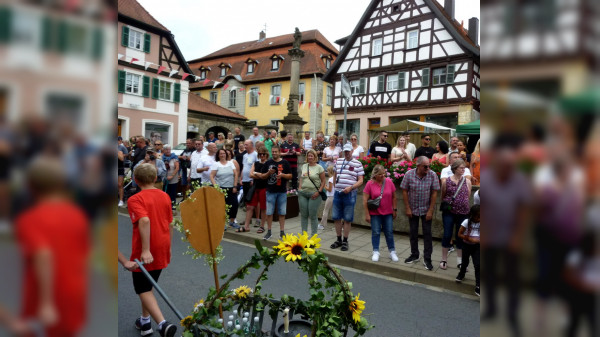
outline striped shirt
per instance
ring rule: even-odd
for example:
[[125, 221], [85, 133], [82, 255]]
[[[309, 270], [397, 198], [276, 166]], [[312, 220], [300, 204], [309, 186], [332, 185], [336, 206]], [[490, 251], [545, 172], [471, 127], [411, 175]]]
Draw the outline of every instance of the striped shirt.
[[416, 169], [412, 169], [406, 173], [401, 183], [400, 188], [407, 190], [409, 206], [413, 215], [419, 216], [426, 215], [430, 205], [431, 190], [440, 190], [440, 185], [438, 175], [429, 169], [425, 177], [421, 178], [416, 174]]
[[336, 176], [337, 181], [335, 185], [335, 191], [341, 191], [350, 186], [354, 185], [358, 180], [360, 176], [364, 176], [364, 170], [362, 164], [358, 160], [354, 159], [348, 161], [343, 157], [337, 160], [335, 168]]

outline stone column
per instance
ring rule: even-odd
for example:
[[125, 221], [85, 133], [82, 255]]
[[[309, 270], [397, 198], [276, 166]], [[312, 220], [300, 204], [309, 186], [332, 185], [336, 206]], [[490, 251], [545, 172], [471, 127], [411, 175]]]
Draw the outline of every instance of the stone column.
[[294, 36], [294, 41], [293, 48], [288, 51], [291, 61], [290, 95], [289, 96], [287, 105], [288, 113], [281, 121], [288, 132], [294, 135], [295, 141], [299, 142], [302, 137], [299, 133], [306, 122], [302, 120], [298, 113], [299, 86], [300, 68], [300, 60], [304, 55], [304, 51], [300, 50], [301, 34], [297, 27]]

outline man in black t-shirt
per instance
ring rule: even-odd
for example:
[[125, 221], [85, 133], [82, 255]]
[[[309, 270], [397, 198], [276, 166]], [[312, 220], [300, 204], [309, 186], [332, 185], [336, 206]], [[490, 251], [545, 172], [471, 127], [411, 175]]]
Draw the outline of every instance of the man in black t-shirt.
[[421, 156], [425, 156], [429, 158], [431, 160], [433, 155], [438, 151], [430, 146], [431, 138], [429, 134], [423, 134], [421, 137], [422, 142], [422, 146], [417, 149], [415, 153], [415, 157], [413, 158], [417, 158]]
[[181, 183], [183, 188], [183, 193], [184, 199], [192, 179], [188, 179], [188, 170], [191, 166], [191, 157], [194, 151], [196, 150], [192, 139], [186, 139], [186, 148], [181, 154], [178, 158], [180, 163]]
[[369, 152], [372, 157], [379, 157], [382, 159], [388, 159], [390, 155], [393, 147], [389, 144], [387, 142], [388, 133], [385, 131], [380, 132], [380, 139], [372, 143], [369, 149]]
[[242, 142], [242, 144], [245, 140], [245, 136], [241, 134], [241, 129], [238, 127], [237, 126], [234, 130], [234, 138], [233, 136], [234, 142], [234, 149], [238, 149], [239, 143]]
[[298, 155], [301, 154], [301, 147], [297, 143], [293, 142], [293, 135], [291, 134], [287, 134], [286, 141], [280, 145], [280, 150], [281, 156], [288, 162], [289, 162], [292, 174], [291, 188], [295, 190], [298, 189]]
[[267, 190], [266, 194], [267, 204], [267, 219], [268, 229], [266, 234], [263, 239], [268, 240], [272, 236], [271, 232], [273, 216], [276, 206], [279, 217], [280, 229], [280, 238], [284, 236], [285, 217], [287, 205], [287, 183], [292, 177], [290, 165], [288, 162], [280, 157], [280, 147], [274, 144], [271, 150], [273, 159], [269, 159], [263, 166], [261, 172], [261, 179], [267, 179]]

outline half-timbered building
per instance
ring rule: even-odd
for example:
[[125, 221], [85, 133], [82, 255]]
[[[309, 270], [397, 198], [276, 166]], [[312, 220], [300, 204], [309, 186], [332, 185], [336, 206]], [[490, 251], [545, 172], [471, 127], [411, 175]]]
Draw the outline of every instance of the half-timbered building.
[[118, 51], [119, 55], [118, 66], [118, 114], [119, 132], [124, 138], [139, 135], [155, 140], [159, 139], [165, 144], [177, 144], [185, 141], [187, 129], [189, 80], [183, 77], [192, 73], [177, 45], [171, 32], [161, 24], [135, 0], [118, 0]]
[[443, 8], [436, 0], [372, 0], [351, 35], [338, 41], [343, 46], [337, 59], [323, 79], [334, 83], [333, 109], [339, 132], [344, 117], [343, 113], [345, 100], [341, 92], [341, 75], [345, 76], [350, 83], [352, 96], [347, 103], [348, 133], [358, 133], [361, 145], [368, 145], [367, 129], [388, 125], [408, 118], [435, 123], [450, 127], [466, 123], [478, 118], [480, 93], [478, 29], [479, 19], [471, 18], [468, 23], [468, 30], [454, 18], [454, 0], [446, 0]]

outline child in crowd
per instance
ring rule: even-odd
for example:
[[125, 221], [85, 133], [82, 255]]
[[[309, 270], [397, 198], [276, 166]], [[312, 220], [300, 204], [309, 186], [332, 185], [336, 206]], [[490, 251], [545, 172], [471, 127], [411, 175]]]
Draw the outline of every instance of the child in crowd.
[[473, 205], [470, 209], [469, 218], [461, 224], [458, 235], [463, 241], [463, 252], [462, 263], [460, 271], [456, 278], [456, 282], [462, 282], [465, 276], [469, 262], [469, 257], [472, 258], [475, 270], [476, 283], [475, 292], [477, 296], [480, 296], [480, 205]]
[[333, 179], [334, 173], [334, 166], [329, 166], [327, 169], [327, 173], [328, 181], [325, 187], [327, 198], [324, 207], [321, 221], [317, 229], [325, 230], [325, 224], [327, 223], [329, 214], [333, 203], [334, 191], [334, 183]]
[[132, 272], [134, 288], [142, 303], [142, 316], [136, 319], [135, 326], [141, 332], [141, 336], [152, 334], [151, 317], [158, 323], [158, 329], [161, 337], [174, 337], [177, 327], [165, 320], [153, 292], [153, 285], [146, 278], [133, 260], [138, 259], [144, 264], [146, 269], [157, 283], [162, 270], [170, 264], [171, 252], [171, 223], [173, 219], [171, 208], [171, 201], [168, 195], [161, 190], [154, 187], [157, 174], [156, 168], [150, 164], [140, 164], [134, 171], [134, 179], [142, 190], [128, 200], [128, 208], [133, 226], [132, 247], [132, 254], [128, 261], [120, 251], [118, 258], [120, 263], [127, 269]]

